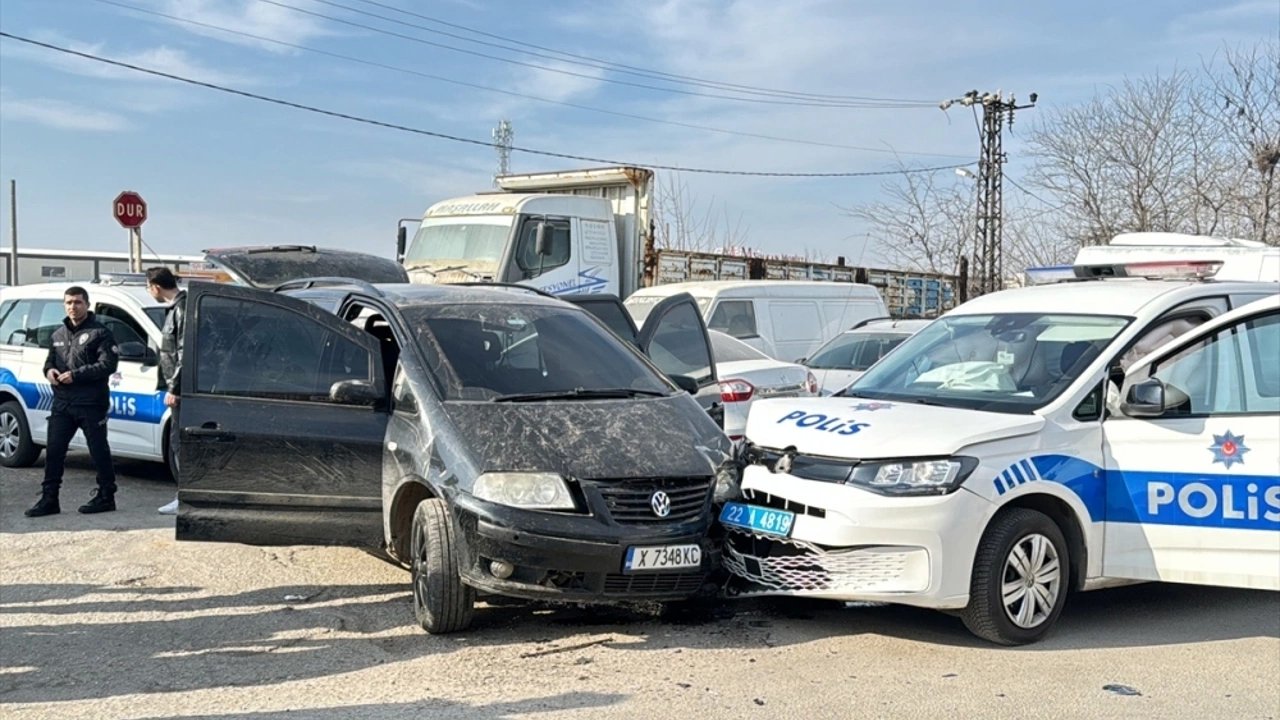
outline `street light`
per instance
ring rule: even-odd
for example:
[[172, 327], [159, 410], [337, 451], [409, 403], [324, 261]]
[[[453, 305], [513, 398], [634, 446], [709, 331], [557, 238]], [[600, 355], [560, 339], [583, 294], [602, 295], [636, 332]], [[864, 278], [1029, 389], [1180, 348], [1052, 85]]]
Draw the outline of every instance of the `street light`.
[[962, 167], [956, 167], [955, 170], [955, 174], [959, 176], [974, 180], [978, 179], [976, 175], [972, 172], [966, 168]]

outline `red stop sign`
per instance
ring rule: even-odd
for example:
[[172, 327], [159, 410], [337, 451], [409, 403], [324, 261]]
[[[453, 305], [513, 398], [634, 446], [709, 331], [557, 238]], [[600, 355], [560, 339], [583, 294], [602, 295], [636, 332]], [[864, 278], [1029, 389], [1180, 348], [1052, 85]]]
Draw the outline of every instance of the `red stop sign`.
[[133, 191], [124, 191], [119, 194], [113, 204], [113, 217], [125, 228], [138, 228], [145, 222], [147, 214], [147, 207], [145, 202], [139, 194]]

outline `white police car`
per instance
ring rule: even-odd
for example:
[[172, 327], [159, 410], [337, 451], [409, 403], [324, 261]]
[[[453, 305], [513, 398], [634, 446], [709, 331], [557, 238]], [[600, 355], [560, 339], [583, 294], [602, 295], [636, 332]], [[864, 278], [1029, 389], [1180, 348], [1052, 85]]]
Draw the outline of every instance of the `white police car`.
[[[973, 633], [1000, 644], [1036, 642], [1054, 625], [1069, 591], [1128, 581], [1156, 580], [1280, 590], [1280, 348], [1280, 297], [1275, 284], [1137, 279], [1106, 279], [1009, 290], [971, 300], [912, 337], [839, 396], [818, 399], [762, 401], [753, 409], [747, 425], [748, 457], [741, 502], [726, 504], [720, 519], [729, 531], [725, 559], [741, 593], [891, 602], [958, 611]], [[1133, 348], [1184, 331], [1138, 361]], [[1134, 267], [1131, 276], [1161, 271]]]
[[[121, 353], [117, 371], [110, 379], [109, 442], [114, 456], [164, 462], [170, 461], [167, 426], [169, 415], [156, 362], [165, 307], [150, 297], [142, 280], [131, 278], [124, 282], [49, 283], [0, 289], [0, 465], [7, 467], [27, 467], [36, 461], [47, 439], [47, 417], [52, 405], [53, 391], [42, 371], [53, 332], [64, 319], [63, 293], [74, 284], [87, 289], [91, 308], [99, 320], [112, 331]], [[83, 436], [77, 432], [71, 447], [84, 448]]]

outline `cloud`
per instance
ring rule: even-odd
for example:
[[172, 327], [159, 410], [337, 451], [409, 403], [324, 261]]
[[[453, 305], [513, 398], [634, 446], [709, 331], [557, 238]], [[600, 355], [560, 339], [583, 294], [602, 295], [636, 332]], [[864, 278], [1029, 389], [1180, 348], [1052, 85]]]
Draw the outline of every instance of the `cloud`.
[[[159, 12], [192, 21], [293, 44], [304, 44], [309, 39], [337, 34], [324, 27], [322, 20], [281, 6], [250, 0], [153, 0], [149, 4]], [[290, 54], [298, 51], [276, 44], [257, 40], [173, 20], [164, 20], [169, 24], [194, 34], [222, 41], [251, 46], [281, 54]]]
[[60, 100], [40, 98], [24, 99], [13, 99], [6, 94], [4, 98], [4, 119], [26, 122], [62, 130], [97, 132], [116, 132], [126, 130], [131, 127], [127, 119], [120, 115], [93, 109]]
[[1246, 0], [1229, 6], [1193, 12], [1173, 18], [1168, 25], [1170, 35], [1176, 38], [1211, 38], [1223, 41], [1258, 39], [1275, 30], [1280, 20], [1280, 9], [1274, 0]]
[[[66, 38], [56, 33], [41, 32], [33, 34], [36, 39], [72, 50], [158, 71], [217, 84], [248, 85], [256, 83], [251, 77], [220, 71], [206, 66], [194, 59], [185, 51], [163, 45], [143, 50], [126, 51], [109, 48], [103, 43], [89, 43]], [[157, 81], [162, 79], [144, 73], [56, 51], [20, 43], [6, 43], [0, 46], [0, 55], [42, 64], [69, 73], [92, 78], [131, 81]]]

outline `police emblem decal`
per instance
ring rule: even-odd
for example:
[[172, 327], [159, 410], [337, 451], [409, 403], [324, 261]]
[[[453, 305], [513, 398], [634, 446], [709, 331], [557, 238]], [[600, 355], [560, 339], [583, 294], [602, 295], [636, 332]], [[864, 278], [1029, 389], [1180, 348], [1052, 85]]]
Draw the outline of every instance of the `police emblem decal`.
[[1208, 448], [1214, 455], [1213, 463], [1222, 463], [1228, 470], [1234, 463], [1244, 464], [1243, 455], [1250, 450], [1244, 443], [1244, 437], [1234, 435], [1229, 430], [1221, 435], [1213, 435], [1214, 443]]
[[651, 508], [655, 515], [660, 518], [667, 517], [671, 511], [671, 504], [669, 496], [663, 491], [659, 490], [654, 492], [651, 496], [650, 501]]

